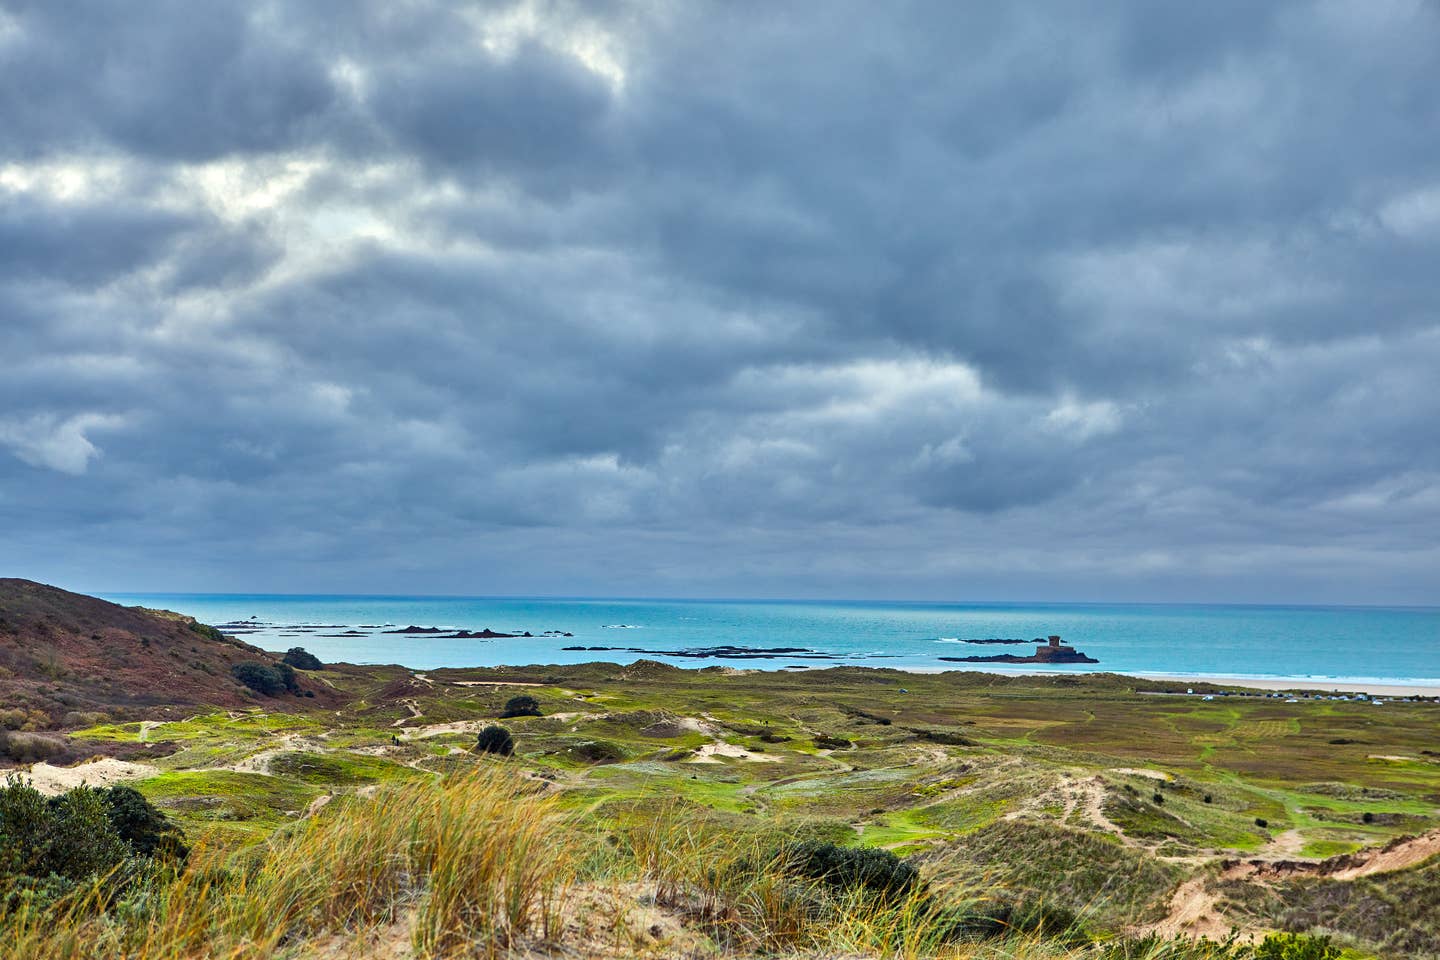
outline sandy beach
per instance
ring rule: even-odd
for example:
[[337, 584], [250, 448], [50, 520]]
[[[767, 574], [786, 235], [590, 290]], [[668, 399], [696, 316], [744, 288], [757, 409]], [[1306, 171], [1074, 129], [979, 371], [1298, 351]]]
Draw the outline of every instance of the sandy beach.
[[1136, 674], [1144, 678], [1184, 683], [1188, 682], [1240, 687], [1268, 691], [1320, 691], [1328, 693], [1362, 693], [1377, 697], [1440, 696], [1440, 684], [1408, 684], [1336, 679], [1294, 678], [1197, 677], [1171, 676], [1160, 674]]
[[[1440, 697], [1440, 683], [1417, 683], [1376, 681], [1360, 679], [1297, 677], [1273, 677], [1265, 678], [1207, 675], [1189, 675], [1108, 671], [1082, 671], [1068, 672], [1010, 669], [985, 664], [977, 666], [973, 671], [1011, 676], [1042, 676], [1083, 675], [1110, 672], [1120, 675], [1173, 683], [1245, 688], [1264, 691], [1317, 691], [1327, 693], [1351, 694], [1360, 693], [1377, 697]], [[956, 669], [952, 667], [902, 667], [897, 669], [913, 673], [941, 673]]]

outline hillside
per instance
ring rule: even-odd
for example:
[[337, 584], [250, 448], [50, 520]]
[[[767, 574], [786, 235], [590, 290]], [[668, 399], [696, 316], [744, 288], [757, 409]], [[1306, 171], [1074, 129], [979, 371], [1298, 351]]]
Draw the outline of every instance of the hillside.
[[24, 579], [0, 579], [0, 701], [4, 711], [0, 727], [48, 729], [94, 722], [88, 713], [164, 714], [160, 707], [212, 706], [237, 708], [258, 705], [274, 711], [301, 702], [313, 707], [333, 702], [337, 696], [329, 686], [301, 674], [299, 696], [260, 697], [235, 681], [231, 668], [245, 661], [275, 664], [276, 656], [224, 635], [184, 615], [126, 607]]

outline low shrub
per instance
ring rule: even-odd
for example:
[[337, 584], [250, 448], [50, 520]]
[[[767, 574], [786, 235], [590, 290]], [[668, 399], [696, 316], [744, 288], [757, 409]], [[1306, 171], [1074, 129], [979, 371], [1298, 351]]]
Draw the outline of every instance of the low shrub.
[[34, 733], [22, 732], [11, 732], [0, 730], [0, 758], [19, 764], [32, 764], [38, 762], [51, 760], [66, 755], [66, 745], [59, 739]]
[[519, 695], [509, 699], [500, 715], [501, 718], [510, 718], [526, 716], [542, 716], [539, 702], [535, 697], [528, 695]]
[[580, 762], [597, 765], [621, 762], [627, 759], [628, 755], [622, 746], [612, 742], [601, 740], [580, 742], [569, 748], [568, 753], [571, 758]]
[[504, 726], [492, 725], [484, 728], [478, 733], [475, 748], [475, 752], [497, 754], [503, 756], [511, 756], [514, 752], [514, 742], [512, 734]]
[[253, 661], [247, 661], [232, 666], [232, 674], [237, 680], [250, 689], [265, 696], [276, 696], [284, 692], [298, 692], [298, 682], [293, 669], [288, 663], [269, 665]]
[[1018, 936], [1041, 937], [1068, 945], [1078, 945], [1090, 939], [1076, 914], [1066, 908], [1031, 899], [1024, 899], [1015, 902], [993, 901], [953, 911], [949, 920], [947, 939], [991, 939]]
[[298, 646], [289, 649], [282, 658], [282, 662], [294, 668], [310, 671], [319, 671], [324, 669], [323, 661], [303, 648]]
[[1342, 950], [1332, 945], [1328, 937], [1289, 933], [1271, 933], [1255, 947], [1255, 960], [1338, 960], [1342, 955]]
[[66, 728], [80, 728], [96, 726], [107, 722], [110, 718], [106, 713], [95, 711], [72, 711], [65, 714], [62, 720], [62, 726]]
[[58, 796], [47, 799], [31, 785], [11, 777], [0, 788], [0, 915], [23, 905], [45, 906], [87, 882], [102, 880], [120, 888], [140, 870], [116, 870], [131, 860], [176, 863], [189, 855], [182, 832], [132, 788], [121, 786], [106, 788], [78, 787]]
[[201, 636], [216, 642], [228, 642], [224, 634], [214, 627], [194, 620], [187, 623], [187, 628], [191, 631]]
[[781, 868], [788, 874], [821, 882], [828, 886], [846, 891], [860, 891], [888, 900], [896, 899], [920, 887], [920, 876], [916, 868], [890, 851], [874, 847], [842, 846], [831, 842], [812, 840], [797, 842], [782, 849], [778, 858]]

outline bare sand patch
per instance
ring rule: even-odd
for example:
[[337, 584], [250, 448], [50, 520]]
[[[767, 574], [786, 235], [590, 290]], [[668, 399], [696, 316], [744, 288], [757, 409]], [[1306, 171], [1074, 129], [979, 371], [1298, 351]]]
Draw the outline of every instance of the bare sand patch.
[[493, 724], [494, 720], [472, 720], [441, 723], [412, 727], [405, 727], [399, 735], [399, 739], [405, 741], [425, 739], [446, 734], [475, 733], [486, 726]]
[[689, 733], [701, 733], [708, 736], [714, 736], [715, 728], [697, 718], [691, 717], [676, 717], [665, 719], [649, 725], [639, 730], [640, 735], [652, 738], [670, 738], [684, 736]]
[[26, 776], [30, 782], [42, 794], [53, 796], [79, 786], [102, 787], [125, 781], [142, 779], [157, 775], [161, 771], [152, 765], [119, 760], [112, 758], [100, 758], [72, 767], [57, 767], [43, 762], [33, 765]]
[[683, 762], [696, 763], [721, 763], [720, 757], [729, 758], [753, 762], [780, 762], [781, 758], [765, 754], [755, 753], [737, 745], [721, 742], [717, 742], [698, 747], [694, 755]]
[[507, 686], [540, 687], [546, 685], [541, 683], [531, 682], [507, 681], [484, 680], [482, 681], [452, 681], [455, 685], [471, 687], [488, 686]]
[[1433, 831], [1417, 837], [1393, 841], [1366, 857], [1363, 852], [1352, 858], [1358, 862], [1331, 873], [1331, 877], [1342, 880], [1409, 868], [1436, 856], [1440, 856], [1440, 831]]
[[1111, 772], [1126, 775], [1137, 776], [1159, 781], [1167, 782], [1173, 779], [1172, 775], [1162, 771], [1146, 768], [1116, 767], [1118, 768], [1111, 768]]

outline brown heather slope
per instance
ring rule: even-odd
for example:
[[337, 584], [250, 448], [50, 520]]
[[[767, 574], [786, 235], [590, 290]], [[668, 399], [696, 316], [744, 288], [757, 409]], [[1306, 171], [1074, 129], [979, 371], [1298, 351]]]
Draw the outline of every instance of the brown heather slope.
[[94, 722], [76, 714], [100, 712], [134, 718], [156, 713], [159, 706], [261, 706], [273, 710], [333, 703], [340, 697], [327, 685], [300, 673], [301, 690], [315, 694], [313, 699], [292, 694], [263, 698], [235, 681], [231, 667], [245, 661], [275, 664], [279, 657], [229, 637], [182, 615], [123, 606], [22, 579], [0, 578], [0, 698], [1, 726], [18, 726], [16, 710], [26, 712], [25, 726], [36, 730]]

